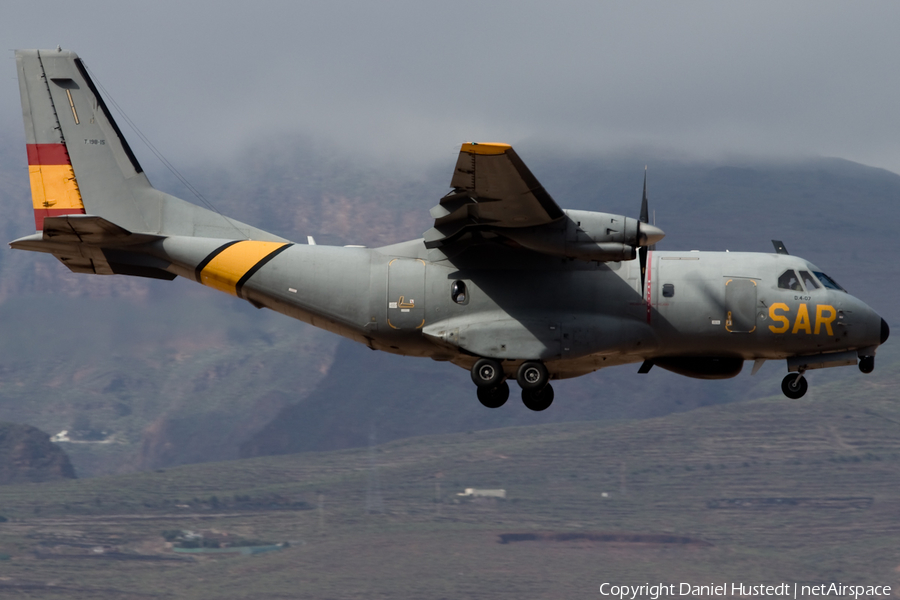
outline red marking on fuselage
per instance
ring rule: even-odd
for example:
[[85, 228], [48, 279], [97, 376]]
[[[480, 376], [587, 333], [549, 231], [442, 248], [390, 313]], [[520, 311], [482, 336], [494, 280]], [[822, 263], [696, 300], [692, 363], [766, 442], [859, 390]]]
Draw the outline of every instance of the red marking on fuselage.
[[651, 302], [651, 278], [652, 252], [648, 252], [646, 267], [646, 287], [647, 323], [650, 324], [651, 320], [652, 307]]

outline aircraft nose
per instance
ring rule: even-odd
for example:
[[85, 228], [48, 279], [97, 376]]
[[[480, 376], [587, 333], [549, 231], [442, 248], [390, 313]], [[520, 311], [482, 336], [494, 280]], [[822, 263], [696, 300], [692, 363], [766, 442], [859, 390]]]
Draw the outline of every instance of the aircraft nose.
[[890, 329], [886, 321], [882, 317], [881, 322], [881, 335], [880, 339], [882, 345], [886, 342], [888, 338], [890, 333]]
[[639, 242], [639, 246], [649, 246], [654, 244], [661, 240], [665, 237], [665, 233], [658, 227], [645, 223], [640, 223], [639, 232], [640, 237]]

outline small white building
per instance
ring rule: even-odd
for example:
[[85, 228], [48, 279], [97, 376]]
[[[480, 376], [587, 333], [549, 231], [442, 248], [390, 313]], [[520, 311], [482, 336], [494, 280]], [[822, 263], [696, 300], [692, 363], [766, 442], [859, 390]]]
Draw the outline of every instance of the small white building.
[[61, 442], [69, 442], [71, 441], [68, 435], [68, 430], [64, 430], [50, 438], [50, 441], [54, 443]]
[[466, 488], [463, 493], [459, 493], [456, 495], [467, 497], [481, 497], [506, 498], [506, 489], [486, 489]]

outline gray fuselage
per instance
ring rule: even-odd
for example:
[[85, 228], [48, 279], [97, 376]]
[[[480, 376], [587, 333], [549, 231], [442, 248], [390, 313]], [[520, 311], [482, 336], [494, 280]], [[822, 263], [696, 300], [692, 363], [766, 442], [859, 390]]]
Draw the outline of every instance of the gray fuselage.
[[[468, 369], [480, 357], [499, 359], [510, 376], [524, 360], [543, 360], [553, 378], [575, 377], [603, 367], [668, 357], [727, 357], [740, 360], [773, 359], [877, 347], [882, 320], [872, 309], [846, 292], [834, 289], [782, 289], [778, 277], [788, 270], [815, 272], [820, 270], [799, 257], [780, 254], [724, 252], [649, 252], [645, 289], [641, 290], [639, 261], [600, 263], [550, 257], [492, 243], [470, 246], [457, 255], [426, 249], [420, 239], [376, 249], [293, 244], [252, 275], [243, 286], [242, 296], [252, 302], [384, 351], [449, 361]], [[222, 240], [174, 237], [165, 239], [156, 255], [171, 262], [170, 271], [189, 277], [205, 254]]]

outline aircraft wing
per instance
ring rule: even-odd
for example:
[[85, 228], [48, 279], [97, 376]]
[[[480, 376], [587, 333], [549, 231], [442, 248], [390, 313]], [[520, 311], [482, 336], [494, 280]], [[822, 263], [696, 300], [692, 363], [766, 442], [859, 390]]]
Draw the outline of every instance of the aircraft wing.
[[510, 145], [493, 143], [464, 143], [461, 149], [451, 182], [452, 191], [442, 199], [438, 205], [431, 209], [431, 214], [435, 219], [434, 227], [424, 234], [425, 245], [429, 248], [439, 247], [456, 239], [469, 229], [496, 230], [526, 228], [549, 224], [564, 218], [565, 214], [518, 156]]

